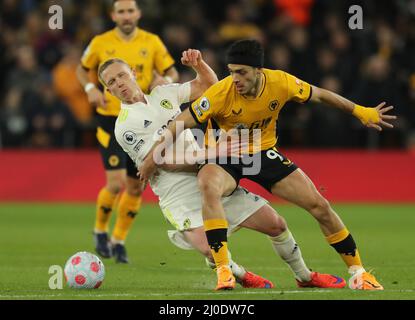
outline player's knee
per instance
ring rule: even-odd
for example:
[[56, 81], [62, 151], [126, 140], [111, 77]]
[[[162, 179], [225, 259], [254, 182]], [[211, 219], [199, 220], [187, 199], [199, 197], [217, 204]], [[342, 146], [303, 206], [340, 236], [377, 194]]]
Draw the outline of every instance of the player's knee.
[[141, 183], [139, 182], [128, 182], [126, 188], [127, 192], [132, 196], [137, 196], [135, 197], [141, 196], [141, 195], [143, 192], [143, 188]]
[[311, 214], [319, 220], [319, 221], [324, 220], [329, 220], [331, 215], [330, 204], [326, 199], [320, 196], [315, 199], [311, 205], [309, 210]]
[[287, 226], [286, 222], [284, 218], [278, 215], [276, 215], [276, 219], [275, 219], [274, 223], [273, 223], [269, 225], [269, 229], [267, 233], [267, 235], [271, 237], [275, 237], [281, 234], [285, 231], [287, 230]]
[[113, 194], [117, 194], [122, 190], [123, 186], [121, 182], [115, 181], [109, 181], [106, 186], [106, 188], [109, 192]]
[[200, 176], [202, 177], [198, 177], [198, 183], [199, 189], [201, 193], [205, 199], [210, 198], [208, 199], [216, 198], [220, 199], [222, 195], [221, 192], [220, 184], [220, 180], [215, 178], [215, 177], [208, 178], [207, 176]]

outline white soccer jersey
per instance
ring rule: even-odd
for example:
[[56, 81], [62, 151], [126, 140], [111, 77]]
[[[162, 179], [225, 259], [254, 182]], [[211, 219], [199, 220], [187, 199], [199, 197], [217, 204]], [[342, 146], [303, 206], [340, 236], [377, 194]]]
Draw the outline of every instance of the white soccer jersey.
[[[154, 144], [162, 134], [169, 123], [173, 120], [181, 113], [180, 106], [183, 103], [189, 102], [190, 92], [190, 83], [184, 84], [171, 84], [157, 87], [152, 91], [150, 95], [145, 95], [146, 103], [139, 102], [131, 105], [122, 104], [120, 113], [115, 124], [115, 136], [117, 141], [133, 160], [138, 168]], [[169, 207], [175, 204], [179, 204], [181, 200], [198, 191], [197, 181], [194, 173], [177, 172], [171, 173], [159, 169], [159, 175], [150, 179], [150, 184], [154, 192], [159, 198], [161, 207]], [[190, 130], [185, 130], [176, 141], [176, 152], [181, 152], [180, 147], [196, 150], [198, 146]]]
[[[133, 160], [138, 167], [170, 122], [180, 114], [180, 105], [189, 101], [190, 91], [190, 83], [185, 84], [173, 84], [156, 87], [149, 95], [145, 95], [146, 103], [137, 103], [130, 105], [123, 104], [115, 125], [115, 136], [117, 141]], [[159, 169], [159, 175], [150, 178], [150, 184], [153, 191], [159, 198], [159, 205], [165, 217], [178, 231], [170, 232], [169, 237], [174, 244], [182, 248], [187, 248], [183, 241], [180, 231], [204, 226], [201, 213], [202, 201], [198, 186], [196, 173], [176, 172], [169, 172]], [[250, 216], [265, 204], [266, 200], [239, 187], [232, 196], [223, 198], [223, 203], [229, 225], [229, 232], [236, 230], [239, 224]], [[180, 149], [195, 150], [200, 149], [195, 140], [191, 131], [187, 129], [178, 137], [175, 144], [176, 148], [175, 152], [182, 152]]]

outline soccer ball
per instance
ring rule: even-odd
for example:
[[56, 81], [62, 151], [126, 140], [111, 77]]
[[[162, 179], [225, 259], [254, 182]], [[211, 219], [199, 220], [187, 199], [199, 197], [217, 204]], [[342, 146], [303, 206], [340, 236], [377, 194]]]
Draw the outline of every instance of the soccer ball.
[[105, 274], [105, 270], [104, 265], [100, 259], [95, 255], [91, 253], [87, 252], [78, 252], [69, 258], [65, 265], [64, 272], [67, 284], [71, 288], [82, 289], [86, 289], [99, 288], [103, 281]]

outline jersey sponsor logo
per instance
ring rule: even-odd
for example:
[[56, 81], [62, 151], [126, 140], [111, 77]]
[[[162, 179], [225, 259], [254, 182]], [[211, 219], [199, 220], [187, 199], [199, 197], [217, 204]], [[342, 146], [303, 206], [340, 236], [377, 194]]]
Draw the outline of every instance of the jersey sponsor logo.
[[209, 100], [205, 97], [203, 97], [200, 101], [199, 105], [201, 110], [204, 111], [205, 111], [209, 110], [210, 106], [210, 104]]
[[124, 142], [129, 145], [132, 145], [136, 143], [137, 139], [137, 138], [136, 134], [132, 131], [126, 131], [123, 135]]
[[272, 119], [272, 117], [268, 117], [268, 118], [263, 119], [252, 123], [249, 129], [251, 131], [255, 129], [264, 129], [271, 123]]
[[173, 109], [173, 105], [172, 104], [169, 100], [165, 99], [160, 102], [161, 107], [162, 107], [166, 109]]
[[242, 123], [239, 123], [235, 125], [235, 129], [240, 130], [244, 129], [248, 129], [249, 128], [246, 124]]
[[167, 127], [181, 112], [182, 111], [177, 111], [173, 117], [167, 121], [167, 123], [157, 130], [155, 134], [160, 136], [161, 134], [162, 136], [163, 132]]
[[269, 109], [272, 111], [274, 111], [279, 107], [279, 103], [278, 100], [274, 100], [272, 101], [271, 101], [269, 105]]
[[242, 112], [242, 108], [241, 108], [237, 111], [236, 111], [232, 109], [232, 113], [237, 116], [239, 116]]
[[144, 128], [145, 128], [149, 127], [152, 123], [152, 121], [146, 120], [144, 120]]
[[135, 145], [133, 149], [135, 152], [139, 152], [139, 151], [141, 148], [145, 143], [146, 142], [142, 139], [140, 139], [136, 145]]

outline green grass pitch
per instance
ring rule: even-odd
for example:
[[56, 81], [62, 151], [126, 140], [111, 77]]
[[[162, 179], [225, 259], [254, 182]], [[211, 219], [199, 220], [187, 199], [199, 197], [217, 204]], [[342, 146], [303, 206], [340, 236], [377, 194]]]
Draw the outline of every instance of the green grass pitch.
[[[230, 247], [234, 259], [248, 269], [267, 277], [274, 282], [275, 288], [267, 290], [255, 289], [244, 289], [239, 286], [233, 291], [213, 292], [216, 280], [214, 272], [207, 268], [202, 257], [194, 251], [185, 251], [177, 248], [169, 242], [166, 232], [170, 227], [157, 206], [144, 205], [137, 218], [127, 241], [127, 248], [131, 262], [129, 265], [118, 265], [111, 259], [105, 259], [106, 275], [103, 285], [98, 290], [75, 290], [65, 287], [61, 290], [51, 290], [48, 285], [49, 277], [48, 270], [51, 265], [63, 266], [66, 260], [77, 251], [94, 251], [92, 232], [94, 213], [94, 204], [0, 204], [0, 299], [150, 299], [154, 300], [219, 299], [244, 300], [249, 299], [272, 299], [276, 300], [295, 299], [401, 299], [415, 299], [415, 205], [334, 205], [356, 240], [364, 263], [367, 269], [373, 268], [378, 279], [386, 289], [382, 292], [358, 292], [347, 289], [300, 289], [296, 287], [294, 279], [287, 266], [275, 255], [269, 242], [265, 236], [249, 230], [241, 230], [230, 237]], [[287, 205], [276, 205], [277, 209], [286, 219], [301, 249], [308, 266], [317, 271], [347, 277], [347, 270], [341, 259], [325, 241], [316, 222], [303, 210]]]

